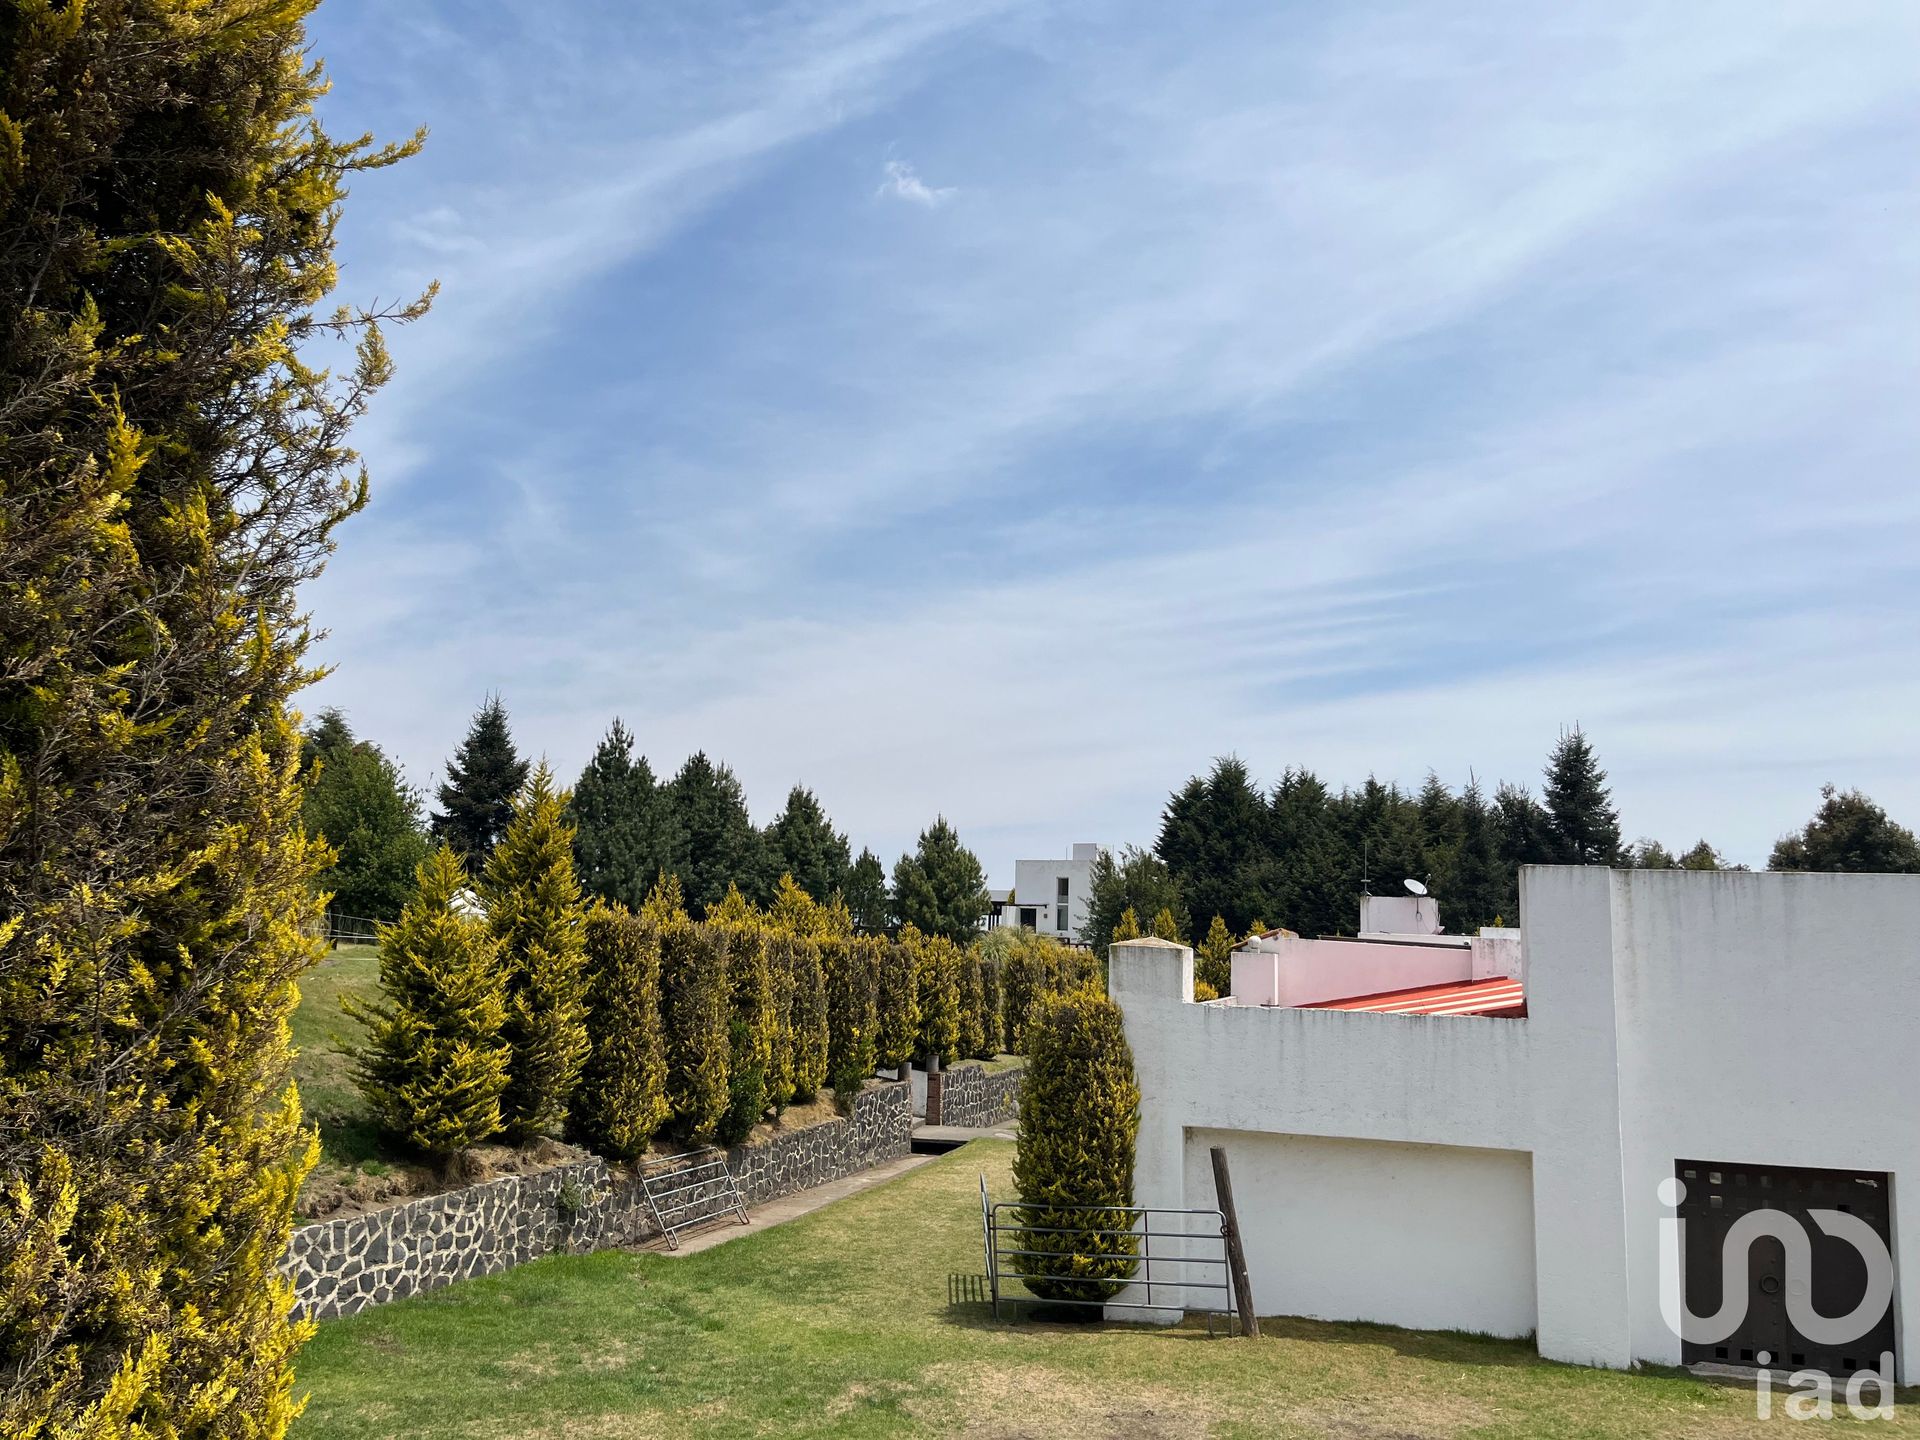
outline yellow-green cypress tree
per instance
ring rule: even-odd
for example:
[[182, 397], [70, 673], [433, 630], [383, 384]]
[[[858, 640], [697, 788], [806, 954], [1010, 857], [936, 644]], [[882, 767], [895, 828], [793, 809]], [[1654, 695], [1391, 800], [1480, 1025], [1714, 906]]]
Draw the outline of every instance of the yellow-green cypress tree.
[[314, 1148], [291, 1083], [288, 1025], [322, 897], [312, 882], [329, 857], [303, 835], [294, 695], [311, 679], [296, 587], [319, 570], [336, 525], [365, 501], [347, 433], [390, 367], [368, 316], [338, 315], [332, 334], [358, 332], [358, 356], [332, 376], [302, 362], [300, 350], [331, 322], [313, 312], [334, 285], [333, 233], [350, 175], [403, 154], [331, 139], [313, 116], [325, 78], [307, 53], [307, 0], [101, 0], [7, 5], [0, 33], [0, 1177], [0, 1435], [280, 1437], [296, 1412], [290, 1363], [303, 1333], [277, 1269]]
[[1020, 1233], [1013, 1248], [1041, 1253], [1017, 1256], [1013, 1263], [1035, 1295], [1052, 1300], [1099, 1301], [1114, 1295], [1137, 1266], [1138, 1237], [1096, 1233], [1085, 1214], [1068, 1206], [1130, 1206], [1140, 1095], [1119, 1007], [1089, 988], [1043, 997], [1035, 1006], [1029, 1029], [1028, 1058], [1021, 1085], [1019, 1141], [1014, 1166], [1021, 1225], [1035, 1227]]
[[712, 1142], [729, 1110], [729, 1023], [731, 1012], [724, 931], [680, 918], [661, 929], [661, 969], [662, 1017], [667, 1065], [667, 1096], [671, 1126], [681, 1139], [697, 1145]]
[[585, 927], [588, 985], [586, 1021], [590, 1047], [570, 1109], [570, 1124], [576, 1136], [599, 1153], [623, 1160], [637, 1159], [667, 1117], [666, 1058], [660, 1006], [661, 937], [659, 930], [617, 905], [601, 904], [589, 911]]
[[674, 924], [685, 923], [688, 919], [682, 888], [677, 876], [669, 872], [658, 878], [641, 906], [638, 917], [656, 930], [663, 931]]
[[380, 1123], [395, 1137], [441, 1161], [496, 1134], [501, 1128], [501, 1098], [507, 1084], [509, 1049], [502, 1032], [508, 1012], [498, 942], [485, 921], [463, 913], [454, 903], [468, 885], [465, 869], [451, 848], [442, 844], [416, 870], [416, 889], [395, 925], [382, 929], [378, 1001], [366, 1005], [347, 999], [346, 1011], [366, 1024], [367, 1040], [355, 1053], [355, 1078]]
[[508, 1086], [502, 1101], [503, 1124], [510, 1138], [521, 1143], [560, 1124], [590, 1046], [585, 1025], [585, 904], [575, 869], [572, 828], [564, 819], [568, 794], [555, 790], [549, 769], [543, 762], [515, 803], [512, 821], [488, 860], [478, 889], [494, 934], [500, 939], [508, 1006], [505, 1034], [511, 1048]]
[[1114, 929], [1111, 939], [1112, 943], [1116, 943], [1143, 938], [1138, 918], [1132, 906], [1124, 908], [1121, 918]]
[[1211, 986], [1216, 996], [1228, 994], [1230, 988], [1231, 957], [1236, 944], [1222, 917], [1216, 914], [1211, 921], [1207, 934], [1196, 951], [1196, 983]]
[[1184, 937], [1181, 933], [1179, 923], [1170, 908], [1162, 907], [1154, 916], [1151, 932], [1153, 937], [1177, 943], [1184, 943]]
[[876, 1048], [878, 1064], [897, 1069], [907, 1065], [914, 1056], [919, 1023], [916, 951], [904, 938], [910, 926], [903, 930], [902, 938], [881, 942], [884, 946], [883, 957], [876, 970], [875, 989], [877, 1008]]
[[843, 1109], [848, 1107], [877, 1067], [878, 1012], [876, 1002], [880, 969], [887, 962], [888, 942], [882, 937], [833, 934], [820, 941], [828, 1024], [827, 1079]]
[[790, 1006], [786, 1029], [789, 1051], [791, 1096], [797, 1103], [809, 1102], [827, 1082], [830, 1037], [827, 999], [820, 944], [809, 937], [787, 937], [783, 944], [781, 958], [787, 977], [784, 987]]
[[915, 1053], [923, 1057], [937, 1056], [944, 1062], [958, 1057], [962, 1023], [962, 958], [957, 946], [945, 936], [924, 936], [911, 924], [902, 928], [902, 944], [914, 955], [918, 1024]]

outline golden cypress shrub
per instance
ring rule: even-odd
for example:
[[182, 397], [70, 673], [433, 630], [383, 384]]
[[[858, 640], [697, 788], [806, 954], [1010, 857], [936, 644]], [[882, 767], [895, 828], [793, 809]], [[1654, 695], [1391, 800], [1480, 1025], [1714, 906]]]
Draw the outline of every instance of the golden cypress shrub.
[[675, 924], [686, 923], [688, 919], [681, 884], [676, 874], [668, 872], [657, 879], [641, 906], [638, 918], [657, 931], [664, 931]]
[[297, 1411], [290, 1364], [306, 1328], [290, 1320], [291, 1290], [278, 1276], [298, 1188], [316, 1153], [291, 1084], [288, 1024], [323, 899], [313, 880], [331, 857], [303, 834], [294, 696], [311, 679], [296, 587], [321, 569], [335, 527], [366, 498], [347, 434], [390, 366], [370, 317], [342, 314], [330, 333], [359, 336], [358, 356], [332, 376], [298, 358], [327, 321], [313, 312], [334, 284], [333, 233], [350, 176], [404, 154], [331, 139], [312, 113], [326, 79], [306, 53], [308, 0], [101, 0], [92, 4], [9, 4], [0, 34], [0, 779], [0, 1435], [276, 1440]]
[[1001, 963], [989, 953], [983, 944], [976, 942], [969, 951], [969, 963], [977, 968], [980, 997], [980, 1007], [978, 1047], [970, 1053], [980, 1058], [993, 1058], [1001, 1053], [1005, 1043], [1004, 1018], [1004, 991]]
[[617, 905], [599, 905], [589, 912], [585, 926], [588, 983], [586, 1021], [590, 1049], [571, 1103], [570, 1126], [581, 1141], [603, 1155], [630, 1161], [644, 1153], [652, 1136], [667, 1119], [666, 1056], [660, 1005], [661, 938], [658, 930]]
[[1235, 946], [1235, 942], [1222, 917], [1216, 914], [1213, 918], [1206, 935], [1196, 950], [1196, 996], [1200, 985], [1204, 984], [1214, 992], [1214, 998], [1229, 993], [1231, 974], [1231, 956]]
[[467, 887], [467, 874], [453, 850], [442, 844], [416, 871], [416, 890], [395, 924], [382, 930], [378, 1001], [365, 1005], [348, 996], [343, 1008], [366, 1025], [367, 1039], [355, 1052], [355, 1080], [383, 1127], [395, 1137], [442, 1162], [499, 1132], [510, 1054], [502, 1032], [507, 1012], [498, 941], [484, 921], [460, 912], [455, 901]]
[[692, 1144], [709, 1144], [716, 1136], [729, 1108], [729, 1024], [731, 1013], [725, 934], [712, 927], [694, 924], [682, 918], [661, 929], [661, 1006], [666, 1055], [667, 1097], [671, 1126], [680, 1138]]
[[768, 1084], [781, 1025], [767, 934], [763, 925], [709, 922], [707, 927], [717, 935], [730, 1006], [728, 1024], [728, 1105], [718, 1133], [722, 1143], [732, 1144], [744, 1139], [769, 1108]]
[[885, 949], [875, 951], [882, 957], [876, 971], [875, 992], [877, 1007], [876, 1038], [877, 1064], [897, 1069], [908, 1064], [914, 1056], [919, 1024], [918, 987], [915, 950], [902, 939], [888, 940], [873, 936]]
[[1135, 1271], [1138, 1237], [1095, 1234], [1114, 1219], [1061, 1207], [1130, 1205], [1140, 1096], [1118, 1006], [1090, 988], [1040, 998], [1031, 1016], [1027, 1063], [1020, 1088], [1020, 1130], [1014, 1169], [1021, 1225], [1035, 1228], [1021, 1232], [1014, 1248], [1042, 1253], [1012, 1258], [1033, 1293], [1049, 1300], [1096, 1301], [1111, 1297]]
[[783, 944], [783, 961], [787, 976], [786, 990], [791, 1000], [790, 1020], [787, 1030], [790, 1041], [792, 1099], [801, 1103], [810, 1102], [827, 1082], [830, 1037], [827, 1000], [820, 945], [814, 939], [788, 937]]
[[880, 967], [887, 963], [888, 943], [882, 937], [833, 934], [820, 941], [828, 1027], [827, 1081], [845, 1109], [875, 1071], [878, 1062], [876, 1047], [878, 1016], [876, 997]]
[[958, 978], [958, 992], [960, 1008], [956, 1053], [965, 1057], [981, 1057], [986, 1043], [986, 996], [983, 969], [977, 942], [961, 951]]
[[962, 1026], [962, 956], [957, 946], [944, 936], [924, 936], [910, 925], [902, 928], [902, 942], [914, 956], [919, 1024], [915, 1050], [923, 1057], [939, 1056], [944, 1063], [958, 1056]]
[[489, 923], [499, 940], [508, 1004], [505, 1034], [511, 1049], [508, 1086], [502, 1101], [503, 1124], [510, 1138], [520, 1143], [554, 1128], [563, 1120], [589, 1046], [585, 1022], [585, 904], [575, 869], [572, 826], [565, 821], [566, 792], [555, 790], [550, 769], [542, 762], [516, 802], [509, 826], [488, 860], [479, 887]]

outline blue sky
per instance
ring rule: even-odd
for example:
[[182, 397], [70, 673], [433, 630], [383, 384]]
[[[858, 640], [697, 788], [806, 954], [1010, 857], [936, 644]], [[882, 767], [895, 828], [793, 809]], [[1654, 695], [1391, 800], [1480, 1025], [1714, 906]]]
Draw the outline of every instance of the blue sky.
[[773, 6], [326, 0], [310, 30], [336, 81], [324, 113], [335, 132], [432, 130], [422, 157], [358, 181], [341, 230], [342, 298], [392, 299], [442, 281], [434, 314], [392, 340], [400, 374], [360, 433], [376, 496], [309, 597], [333, 674], [316, 691], [429, 784], [487, 691], [504, 695], [521, 742], [571, 777], [616, 712], [663, 773], [699, 747], [736, 767], [763, 822], [796, 780], [813, 786], [841, 826], [891, 859], [937, 811], [953, 819], [996, 877], [1080, 839], [1150, 841], [1167, 791], [1229, 750], [1266, 778], [1303, 763], [1331, 781], [1534, 778], [1562, 726], [1583, 725], [1609, 765], [1627, 833], [1683, 846], [1702, 834], [1749, 863], [1811, 811], [1822, 781], [1858, 786], [1920, 822], [1920, 403], [1919, 8], [1909, 3], [1021, 4], [984, 0]]

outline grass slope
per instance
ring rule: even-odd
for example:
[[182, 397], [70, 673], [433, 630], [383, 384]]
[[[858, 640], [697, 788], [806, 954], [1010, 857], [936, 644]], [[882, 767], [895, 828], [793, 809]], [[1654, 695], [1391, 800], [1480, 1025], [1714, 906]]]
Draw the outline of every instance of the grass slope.
[[[981, 1270], [977, 1176], [984, 1167], [996, 1194], [1009, 1195], [1012, 1145], [978, 1142], [893, 1182], [790, 1223], [684, 1259], [617, 1252], [558, 1258], [325, 1325], [299, 1361], [299, 1383], [312, 1397], [294, 1440], [364, 1440], [368, 1437], [976, 1436], [984, 1440], [1094, 1436], [1347, 1437], [1351, 1440], [1406, 1440], [1419, 1436], [1556, 1437], [1725, 1436], [1781, 1432], [1785, 1419], [1761, 1426], [1749, 1391], [1711, 1386], [1677, 1373], [1627, 1375], [1545, 1364], [1524, 1344], [1360, 1326], [1279, 1320], [1259, 1342], [1208, 1338], [1203, 1329], [1067, 1328], [996, 1324], [982, 1307], [947, 1309], [946, 1275]], [[1906, 1410], [1877, 1433], [1920, 1434], [1920, 1415]]]

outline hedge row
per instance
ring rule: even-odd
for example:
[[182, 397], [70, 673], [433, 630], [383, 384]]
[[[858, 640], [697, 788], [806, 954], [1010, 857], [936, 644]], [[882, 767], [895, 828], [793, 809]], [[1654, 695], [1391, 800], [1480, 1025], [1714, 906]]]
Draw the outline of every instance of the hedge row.
[[578, 1138], [603, 1153], [628, 1160], [642, 1153], [657, 1132], [689, 1144], [736, 1143], [758, 1122], [829, 1088], [846, 1103], [878, 1067], [897, 1068], [912, 1060], [986, 1058], [1018, 1046], [1036, 1001], [1098, 980], [1092, 956], [1031, 935], [1005, 941], [993, 935], [967, 949], [906, 927], [897, 939], [853, 935], [843, 905], [819, 906], [785, 880], [780, 895], [763, 914], [732, 893], [704, 922], [692, 922], [679, 908], [677, 893], [657, 892], [637, 915], [616, 906], [597, 906], [586, 930], [591, 1052], [576, 1092], [571, 1121]]

